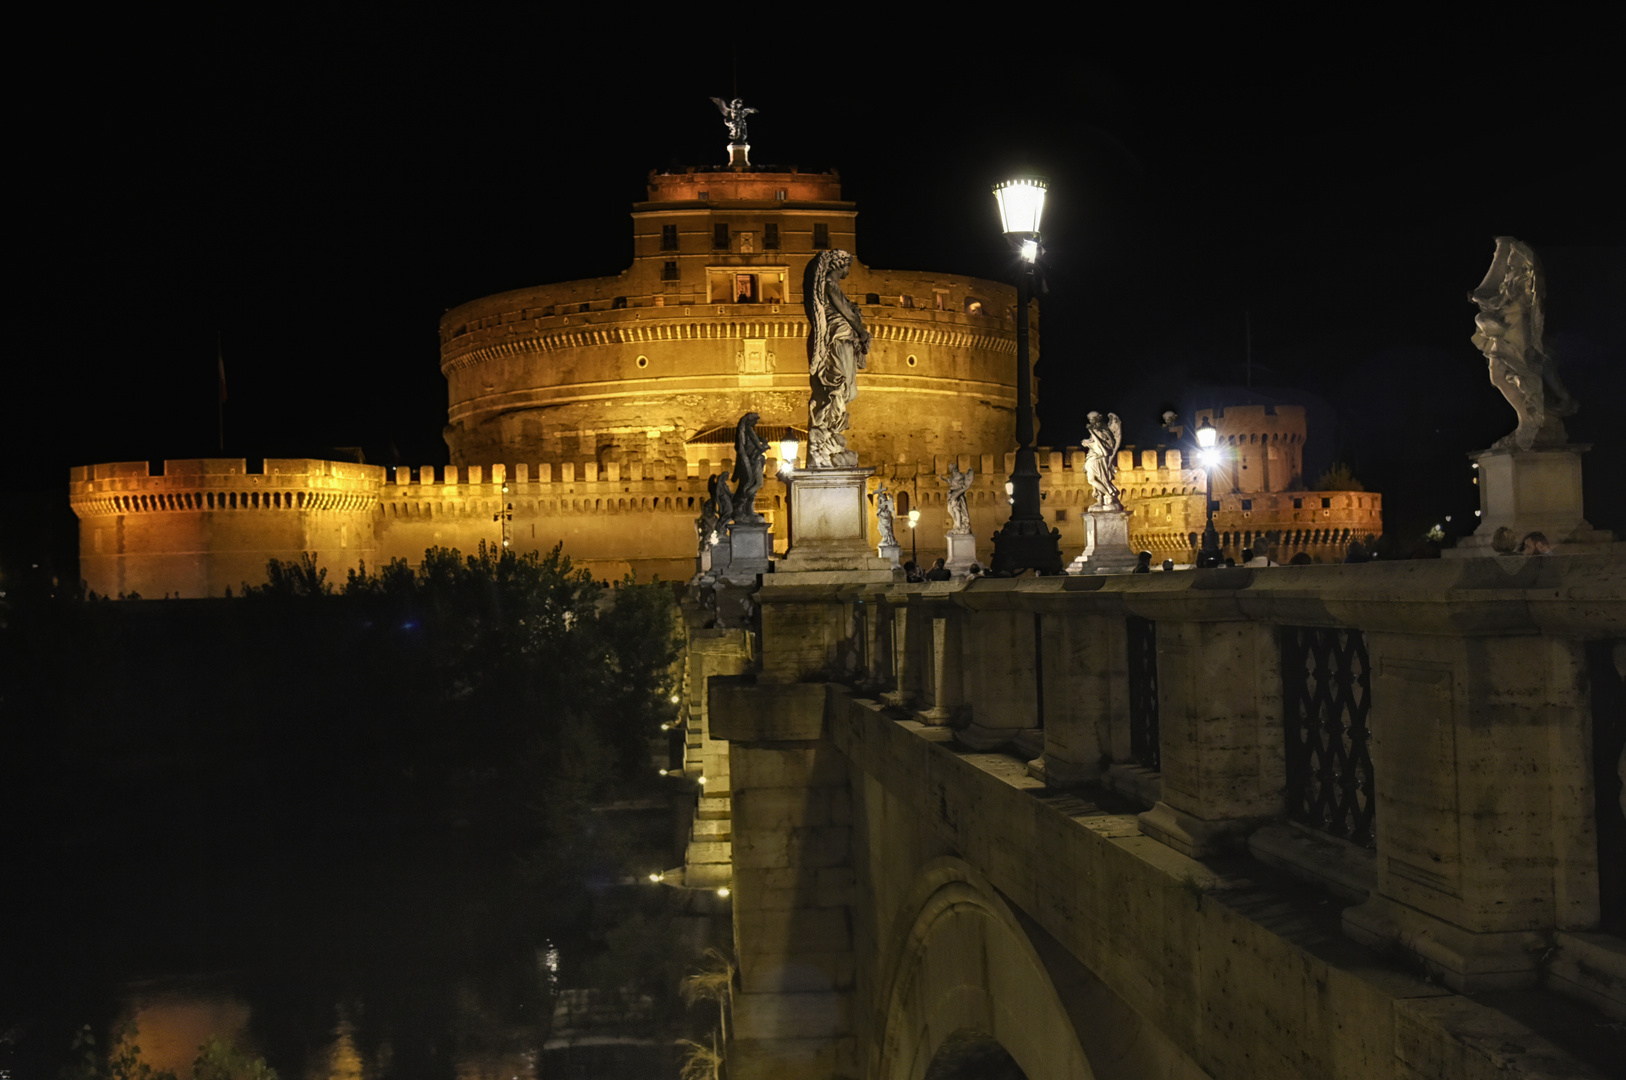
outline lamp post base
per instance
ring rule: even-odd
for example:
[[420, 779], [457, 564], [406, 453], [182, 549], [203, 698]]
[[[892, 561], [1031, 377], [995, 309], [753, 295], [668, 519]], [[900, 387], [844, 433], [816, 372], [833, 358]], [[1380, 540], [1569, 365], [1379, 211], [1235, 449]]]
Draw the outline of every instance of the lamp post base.
[[994, 575], [1012, 575], [1030, 569], [1041, 575], [1062, 574], [1063, 568], [1059, 531], [1048, 528], [1042, 519], [1012, 517], [993, 537], [993, 551], [990, 569]]

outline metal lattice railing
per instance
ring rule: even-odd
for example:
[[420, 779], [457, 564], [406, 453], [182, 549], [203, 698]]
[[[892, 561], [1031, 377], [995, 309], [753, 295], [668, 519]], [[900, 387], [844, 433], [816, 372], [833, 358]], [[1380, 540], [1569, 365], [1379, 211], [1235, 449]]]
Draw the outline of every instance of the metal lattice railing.
[[1291, 819], [1369, 848], [1375, 844], [1375, 788], [1369, 743], [1370, 667], [1364, 635], [1358, 630], [1281, 627], [1282, 704], [1285, 730], [1287, 814]]
[[1130, 615], [1126, 620], [1127, 639], [1131, 754], [1138, 763], [1152, 770], [1160, 770], [1160, 748], [1157, 675], [1156, 626], [1154, 621]]

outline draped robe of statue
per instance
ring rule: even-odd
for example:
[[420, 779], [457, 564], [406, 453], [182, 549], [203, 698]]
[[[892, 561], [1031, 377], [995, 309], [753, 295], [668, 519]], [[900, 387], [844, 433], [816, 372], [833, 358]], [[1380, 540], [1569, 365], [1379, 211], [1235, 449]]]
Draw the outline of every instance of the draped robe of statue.
[[840, 249], [821, 252], [814, 264], [807, 304], [811, 328], [810, 343], [809, 468], [852, 468], [858, 464], [858, 453], [848, 449], [844, 435], [850, 424], [848, 406], [857, 394], [856, 373], [865, 368], [871, 338], [856, 307], [839, 286], [851, 267], [852, 255]]
[[956, 463], [951, 465], [949, 475], [938, 477], [947, 484], [948, 490], [945, 499], [945, 505], [951, 521], [950, 533], [963, 535], [972, 533], [966, 494], [975, 476], [975, 470], [960, 471]]
[[764, 521], [763, 516], [754, 510], [754, 500], [764, 481], [767, 444], [754, 427], [760, 418], [756, 412], [744, 414], [737, 425], [735, 445], [736, 454], [732, 476], [736, 483], [732, 499], [735, 523], [756, 524]]
[[1122, 444], [1122, 422], [1116, 414], [1103, 415], [1097, 411], [1090, 411], [1087, 416], [1088, 437], [1083, 444], [1087, 452], [1085, 467], [1086, 476], [1093, 490], [1094, 500], [1091, 509], [1119, 511], [1123, 509], [1119, 489], [1115, 483], [1118, 452]]
[[1562, 419], [1577, 412], [1577, 405], [1560, 381], [1544, 339], [1545, 280], [1539, 259], [1529, 245], [1510, 237], [1498, 237], [1493, 262], [1482, 284], [1468, 297], [1480, 308], [1472, 341], [1486, 355], [1491, 381], [1515, 409], [1519, 419], [1517, 430], [1495, 443], [1497, 449], [1563, 445], [1568, 439]]
[[897, 546], [895, 533], [895, 505], [893, 495], [882, 485], [876, 493], [876, 510], [880, 546]]

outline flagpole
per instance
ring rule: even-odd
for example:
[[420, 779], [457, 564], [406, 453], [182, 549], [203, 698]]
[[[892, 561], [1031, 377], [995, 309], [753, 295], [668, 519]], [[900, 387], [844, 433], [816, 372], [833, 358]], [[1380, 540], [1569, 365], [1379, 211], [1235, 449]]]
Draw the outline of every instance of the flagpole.
[[219, 451], [223, 456], [224, 450], [224, 405], [227, 395], [223, 356], [223, 351], [220, 333], [217, 329], [217, 358], [218, 380], [217, 413], [217, 430]]

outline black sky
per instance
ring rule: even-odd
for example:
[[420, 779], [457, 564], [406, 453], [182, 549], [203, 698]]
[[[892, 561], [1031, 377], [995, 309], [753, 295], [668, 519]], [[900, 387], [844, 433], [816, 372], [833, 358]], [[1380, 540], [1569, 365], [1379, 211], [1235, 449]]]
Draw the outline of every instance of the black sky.
[[1047, 231], [1050, 294], [1043, 305], [1042, 442], [1076, 441], [1088, 408], [1118, 410], [1132, 433], [1150, 434], [1158, 408], [1244, 401], [1245, 319], [1252, 323], [1253, 386], [1260, 398], [1312, 405], [1312, 462], [1344, 461], [1385, 497], [1391, 529], [1472, 513], [1465, 454], [1512, 430], [1514, 415], [1486, 380], [1465, 295], [1482, 277], [1499, 233], [1533, 243], [1549, 269], [1550, 325], [1565, 376], [1584, 403], [1571, 434], [1591, 442], [1588, 508], [1594, 523], [1622, 529], [1623, 367], [1622, 77], [1599, 28], [1538, 26], [1505, 38], [1273, 25], [1079, 32], [1037, 23], [1034, 55], [1012, 53], [998, 28], [961, 25], [939, 41], [891, 17], [853, 26], [845, 55], [821, 55], [816, 22], [776, 28], [639, 24], [631, 10], [613, 26], [564, 29], [545, 15], [510, 21], [131, 25], [43, 37], [37, 47], [45, 77], [15, 108], [23, 192], [14, 225], [22, 273], [5, 488], [60, 493], [70, 463], [215, 454], [216, 335], [228, 369], [227, 452], [233, 456], [315, 455], [360, 444], [372, 461], [442, 462], [446, 388], [437, 368], [437, 319], [446, 308], [496, 290], [619, 271], [631, 258], [629, 211], [652, 167], [723, 160], [724, 128], [707, 98], [734, 88], [762, 113], [751, 122], [754, 161], [838, 170], [860, 208], [858, 257], [873, 266], [1004, 276], [1009, 262], [987, 189], [1010, 168], [1037, 167], [1052, 181]]

